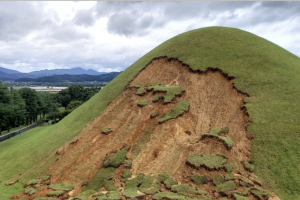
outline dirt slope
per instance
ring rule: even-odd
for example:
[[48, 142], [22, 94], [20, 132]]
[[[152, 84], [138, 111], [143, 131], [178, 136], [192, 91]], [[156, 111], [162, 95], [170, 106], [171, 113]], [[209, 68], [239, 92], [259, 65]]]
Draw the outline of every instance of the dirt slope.
[[[164, 104], [163, 98], [156, 102], [152, 102], [153, 98], [160, 94], [164, 96], [165, 92], [158, 92], [148, 91], [142, 95], [136, 95], [137, 87], [127, 87], [117, 99], [110, 103], [106, 110], [84, 128], [70, 144], [60, 148], [56, 153], [62, 155], [47, 171], [51, 176], [51, 183], [66, 183], [75, 186], [74, 190], [69, 193], [70, 197], [74, 197], [81, 192], [84, 187], [81, 182], [85, 181], [90, 182], [102, 166], [105, 158], [127, 145], [131, 146], [127, 154], [127, 159], [132, 161], [131, 167], [132, 177], [136, 177], [139, 173], [156, 175], [165, 172], [180, 184], [186, 183], [198, 189], [204, 189], [209, 193], [205, 196], [214, 199], [222, 198], [215, 190], [216, 186], [211, 183], [199, 186], [191, 181], [191, 174], [204, 174], [210, 179], [217, 174], [225, 176], [226, 172], [224, 168], [217, 170], [209, 170], [205, 167], [196, 167], [186, 163], [187, 158], [194, 153], [201, 155], [207, 153], [211, 155], [216, 154], [224, 155], [227, 159], [227, 163], [233, 163], [237, 166], [232, 172], [236, 178], [237, 190], [242, 192], [243, 188], [239, 184], [238, 177], [244, 177], [252, 181], [256, 177], [254, 173], [246, 170], [242, 162], [250, 160], [251, 152], [251, 142], [252, 134], [248, 132], [246, 127], [251, 120], [243, 107], [243, 101], [247, 96], [234, 88], [231, 78], [216, 70], [210, 69], [205, 72], [194, 72], [177, 60], [168, 60], [166, 57], [152, 60], [127, 86], [139, 83], [144, 87], [147, 83], [158, 84], [163, 84], [167, 86], [180, 86], [185, 91], [173, 99], [171, 103]], [[164, 113], [170, 110], [181, 100], [189, 101], [189, 110], [182, 115], [162, 123], [158, 123]], [[220, 133], [220, 135], [229, 138], [234, 142], [232, 148], [228, 148], [224, 142], [214, 137], [207, 137], [195, 143], [191, 142], [209, 132], [214, 128], [224, 128], [229, 127], [229, 133]], [[112, 128], [112, 133], [102, 135], [101, 130], [106, 127]], [[148, 105], [142, 107], [138, 106], [138, 100], [147, 100]], [[115, 173], [118, 177], [124, 168], [122, 164]], [[115, 185], [121, 188], [120, 178], [115, 178]], [[150, 115], [156, 111], [160, 112], [158, 116], [151, 119]], [[24, 197], [32, 200], [34, 196], [23, 195], [14, 197]], [[252, 194], [249, 194], [248, 199], [259, 199]], [[43, 192], [37, 192], [38, 196], [46, 195], [43, 188]], [[232, 194], [227, 194], [229, 199], [235, 199]], [[150, 199], [153, 197], [149, 196], [143, 198]]]

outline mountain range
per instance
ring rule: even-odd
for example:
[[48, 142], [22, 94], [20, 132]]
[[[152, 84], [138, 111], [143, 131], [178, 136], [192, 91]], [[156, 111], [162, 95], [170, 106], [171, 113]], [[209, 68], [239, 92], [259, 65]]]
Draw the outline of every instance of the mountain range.
[[19, 79], [26, 78], [35, 79], [33, 78], [38, 78], [46, 76], [59, 75], [66, 75], [64, 74], [73, 75], [80, 75], [84, 74], [91, 75], [97, 75], [106, 74], [106, 72], [98, 72], [94, 70], [90, 69], [86, 70], [78, 67], [79, 68], [65, 69], [55, 69], [51, 70], [45, 69], [46, 70], [35, 71], [27, 73], [22, 73], [18, 71], [14, 70], [7, 69], [2, 67], [0, 67], [0, 81], [13, 81]]

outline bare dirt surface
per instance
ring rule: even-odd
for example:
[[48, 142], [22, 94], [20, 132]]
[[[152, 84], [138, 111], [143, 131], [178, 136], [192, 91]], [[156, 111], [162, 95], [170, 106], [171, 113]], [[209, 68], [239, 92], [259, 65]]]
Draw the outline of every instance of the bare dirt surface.
[[[51, 174], [51, 183], [65, 183], [74, 185], [75, 189], [70, 196], [75, 196], [83, 189], [82, 182], [91, 180], [102, 166], [104, 158], [128, 144], [132, 146], [126, 157], [133, 159], [131, 170], [133, 176], [143, 173], [156, 175], [160, 173], [166, 172], [181, 184], [188, 183], [198, 189], [203, 189], [209, 192], [208, 196], [214, 199], [222, 199], [219, 195], [211, 189], [216, 187], [210, 183], [205, 185], [197, 186], [190, 181], [190, 176], [195, 173], [205, 175], [210, 179], [216, 174], [226, 174], [225, 170], [215, 171], [209, 171], [204, 168], [197, 169], [186, 164], [187, 157], [193, 153], [223, 154], [228, 159], [226, 163], [233, 162], [238, 167], [233, 170], [233, 174], [242, 175], [253, 179], [256, 174], [247, 172], [241, 162], [250, 160], [251, 153], [251, 142], [252, 134], [246, 130], [247, 124], [251, 121], [242, 106], [243, 100], [247, 95], [240, 92], [235, 89], [231, 80], [219, 71], [209, 70], [205, 72], [192, 72], [187, 66], [183, 66], [181, 62], [164, 58], [152, 60], [128, 85], [140, 82], [143, 87], [149, 82], [153, 84], [164, 84], [168, 86], [181, 86], [185, 91], [181, 96], [175, 97], [171, 103], [164, 104], [162, 98], [157, 102], [152, 102], [153, 98], [160, 93], [147, 92], [144, 96], [135, 95], [137, 88], [128, 86], [117, 99], [110, 103], [105, 111], [91, 122], [68, 144], [58, 149], [57, 154], [61, 156], [52, 166], [47, 169], [47, 173]], [[215, 138], [207, 138], [192, 145], [187, 139], [209, 132], [213, 128], [223, 128], [229, 126], [229, 131], [225, 136], [231, 138], [234, 143], [231, 149], [227, 149], [224, 143]], [[161, 124], [158, 123], [164, 112], [171, 110], [176, 103], [184, 99], [190, 103], [189, 111], [177, 118], [169, 120]], [[109, 127], [114, 130], [107, 135], [100, 133], [104, 127]], [[136, 104], [140, 100], [148, 100], [148, 105], [141, 108]], [[161, 114], [151, 119], [150, 114], [157, 111]], [[117, 169], [116, 175], [120, 177], [121, 169]], [[250, 195], [248, 199], [257, 199]], [[191, 131], [190, 136], [185, 131]], [[143, 197], [148, 200], [151, 197]], [[243, 189], [239, 187], [238, 191]]]

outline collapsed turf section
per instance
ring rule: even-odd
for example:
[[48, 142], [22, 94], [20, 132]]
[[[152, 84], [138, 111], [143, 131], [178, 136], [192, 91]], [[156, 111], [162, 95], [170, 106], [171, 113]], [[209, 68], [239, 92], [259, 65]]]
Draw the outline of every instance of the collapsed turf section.
[[[231, 78], [224, 75], [219, 71], [210, 69], [205, 72], [194, 72], [175, 59], [159, 58], [152, 61], [128, 84], [124, 92], [115, 100], [110, 103], [104, 112], [81, 131], [74, 140], [57, 151], [60, 157], [47, 171], [50, 175], [48, 183], [40, 179], [33, 185], [25, 186], [30, 193], [13, 196], [19, 198], [33, 199], [37, 196], [48, 196], [55, 199], [67, 199], [78, 195], [78, 199], [85, 199], [86, 194], [91, 194], [90, 199], [116, 199], [120, 198], [159, 199], [165, 198], [172, 199], [206, 198], [221, 199], [225, 197], [229, 199], [267, 199], [269, 194], [261, 189], [262, 182], [252, 171], [250, 161], [251, 140], [252, 135], [246, 128], [250, 120], [243, 106], [243, 99], [248, 96], [236, 90], [233, 85]], [[52, 189], [51, 184], [70, 184], [75, 188], [69, 191]], [[36, 191], [28, 189], [33, 187]]]

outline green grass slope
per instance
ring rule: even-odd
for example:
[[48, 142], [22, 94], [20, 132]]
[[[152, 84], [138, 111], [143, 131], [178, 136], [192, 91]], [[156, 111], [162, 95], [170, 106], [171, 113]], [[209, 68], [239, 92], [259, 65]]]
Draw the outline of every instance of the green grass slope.
[[[254, 134], [255, 139], [252, 140], [252, 157], [255, 167], [255, 173], [265, 180], [273, 191], [282, 199], [300, 199], [300, 152], [298, 148], [300, 141], [300, 108], [299, 102], [300, 96], [300, 58], [278, 46], [256, 35], [238, 29], [221, 27], [210, 27], [190, 31], [179, 35], [163, 43], [142, 57], [114, 79], [97, 94], [56, 125], [46, 128], [35, 129], [0, 144], [0, 158], [1, 162], [0, 181], [0, 196], [5, 198], [19, 190], [18, 184], [7, 187], [3, 186], [3, 182], [28, 170], [45, 160], [48, 154], [76, 135], [86, 124], [100, 114], [107, 106], [108, 102], [116, 98], [123, 90], [126, 84], [147, 64], [155, 57], [166, 56], [170, 58], [177, 58], [187, 64], [194, 70], [205, 70], [210, 67], [220, 69], [225, 73], [236, 78], [234, 82], [238, 90], [248, 93], [250, 97], [245, 99], [247, 109], [253, 123], [248, 125], [248, 130]], [[52, 161], [50, 159], [44, 166], [49, 165]], [[36, 171], [29, 176], [33, 176], [39, 172]]]

